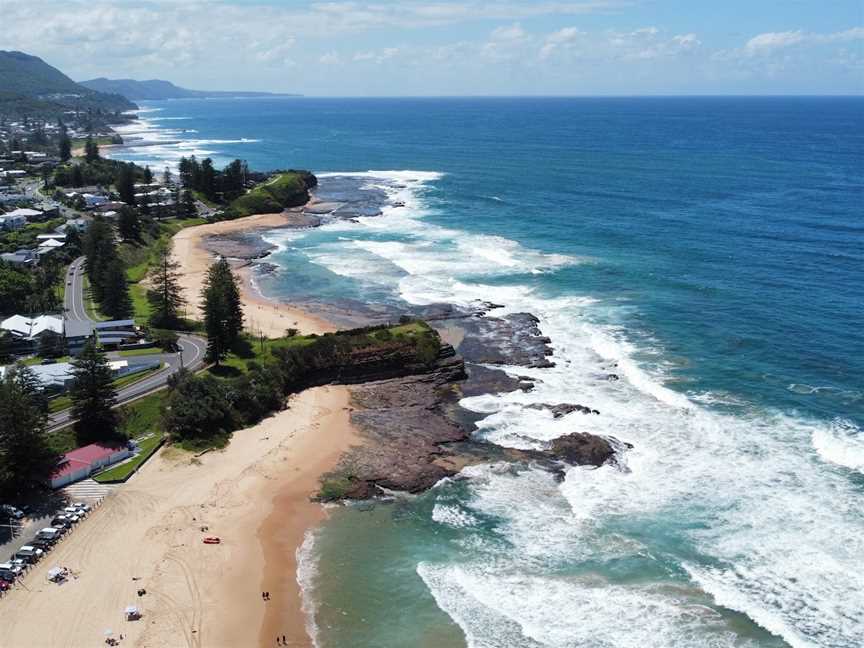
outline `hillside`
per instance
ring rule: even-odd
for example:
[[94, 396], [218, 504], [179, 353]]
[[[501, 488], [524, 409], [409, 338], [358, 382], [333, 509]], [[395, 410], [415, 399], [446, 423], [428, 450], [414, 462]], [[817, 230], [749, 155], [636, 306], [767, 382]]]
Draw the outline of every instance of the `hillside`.
[[289, 171], [275, 175], [267, 181], [258, 185], [250, 191], [232, 202], [229, 209], [231, 217], [245, 216], [266, 213], [277, 213], [287, 208], [301, 206], [305, 204], [310, 199], [309, 190], [317, 185], [317, 178], [308, 171]]
[[297, 95], [285, 95], [263, 92], [225, 91], [203, 91], [186, 89], [164, 80], [149, 80], [141, 81], [130, 79], [116, 79], [98, 78], [80, 82], [83, 86], [99, 92], [119, 94], [130, 100], [153, 100], [187, 98], [238, 97], [289, 96], [299, 96]]
[[137, 106], [121, 95], [102, 93], [80, 85], [58, 70], [37, 57], [16, 51], [0, 51], [0, 112], [14, 114], [32, 114], [49, 115], [72, 109], [105, 113], [114, 113], [133, 109]]

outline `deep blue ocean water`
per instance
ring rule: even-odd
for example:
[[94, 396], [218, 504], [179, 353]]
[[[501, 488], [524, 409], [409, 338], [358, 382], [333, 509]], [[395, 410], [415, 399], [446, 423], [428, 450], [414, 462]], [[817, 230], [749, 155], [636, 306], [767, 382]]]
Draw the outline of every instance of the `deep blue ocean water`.
[[[269, 296], [304, 301], [351, 299], [392, 304], [487, 299], [538, 315], [555, 348], [555, 369], [526, 371], [539, 381], [535, 393], [469, 398], [463, 405], [485, 415], [478, 434], [503, 445], [531, 446], [577, 429], [615, 436], [636, 446], [626, 457], [628, 471], [572, 469], [562, 485], [544, 473], [493, 466], [475, 468], [467, 481], [442, 483], [428, 494], [371, 511], [341, 510], [304, 546], [303, 576], [318, 642], [322, 646], [462, 645], [483, 646], [864, 646], [864, 433], [864, 99], [859, 98], [542, 99], [231, 99], [147, 102], [143, 123], [129, 130], [151, 143], [115, 154], [162, 167], [185, 155], [212, 156], [219, 163], [242, 157], [254, 168], [308, 168], [322, 175], [322, 193], [348, 183], [381, 191], [405, 206], [385, 208], [385, 215], [300, 233], [272, 232], [280, 271], [258, 281]], [[580, 402], [600, 409], [601, 417], [556, 420], [524, 405], [531, 402]], [[600, 378], [614, 366], [623, 379], [613, 384]]]

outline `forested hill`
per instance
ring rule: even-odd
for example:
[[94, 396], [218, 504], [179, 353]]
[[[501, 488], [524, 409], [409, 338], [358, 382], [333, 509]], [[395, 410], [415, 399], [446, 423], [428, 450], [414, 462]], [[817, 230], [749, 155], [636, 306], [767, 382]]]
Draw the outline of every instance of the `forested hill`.
[[80, 85], [58, 70], [37, 57], [22, 52], [0, 50], [0, 113], [39, 115], [58, 114], [66, 110], [93, 111], [103, 113], [114, 113], [134, 109], [136, 105], [121, 95], [102, 93]]
[[295, 96], [262, 92], [228, 91], [208, 91], [192, 90], [177, 86], [166, 80], [149, 80], [141, 81], [130, 79], [116, 79], [98, 78], [81, 82], [85, 87], [102, 92], [119, 94], [131, 100], [150, 100], [192, 98], [229, 97]]

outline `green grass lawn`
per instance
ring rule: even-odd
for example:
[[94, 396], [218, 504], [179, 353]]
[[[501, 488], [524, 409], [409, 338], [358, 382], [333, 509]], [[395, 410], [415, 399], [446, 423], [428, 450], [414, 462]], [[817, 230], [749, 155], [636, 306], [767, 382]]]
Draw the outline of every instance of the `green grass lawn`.
[[151, 238], [146, 236], [142, 242], [134, 243], [122, 243], [121, 248], [121, 256], [127, 267], [126, 273], [129, 284], [129, 291], [133, 306], [135, 323], [143, 324], [148, 321], [151, 311], [150, 303], [147, 298], [147, 288], [141, 284], [157, 261], [162, 248], [169, 244], [171, 238], [182, 229], [206, 223], [204, 218], [187, 218], [185, 219], [169, 219], [158, 222], [159, 231], [158, 236]]
[[146, 461], [150, 458], [160, 445], [164, 435], [160, 432], [144, 439], [138, 443], [140, 450], [138, 454], [131, 460], [108, 469], [94, 476], [94, 480], [101, 483], [109, 482], [124, 481]]
[[95, 321], [106, 321], [109, 319], [100, 313], [97, 306], [92, 298], [89, 279], [85, 273], [83, 281], [83, 293], [85, 309], [89, 318]]
[[135, 458], [130, 461], [107, 470], [95, 476], [95, 480], [101, 482], [120, 481], [126, 479], [156, 451], [164, 436], [164, 431], [161, 426], [161, 407], [168, 394], [164, 390], [146, 396], [120, 408], [122, 423], [122, 429], [128, 438], [139, 439], [147, 435], [153, 435], [139, 442], [140, 452]]
[[130, 350], [123, 350], [119, 352], [119, 355], [123, 357], [141, 356], [152, 355], [157, 355], [163, 353], [162, 349], [158, 347], [149, 348]]
[[[148, 377], [159, 371], [164, 367], [164, 363], [158, 367], [119, 378], [113, 381], [113, 385], [117, 390], [127, 387]], [[71, 407], [71, 398], [67, 395], [62, 395], [49, 400], [49, 413], [55, 413]]]

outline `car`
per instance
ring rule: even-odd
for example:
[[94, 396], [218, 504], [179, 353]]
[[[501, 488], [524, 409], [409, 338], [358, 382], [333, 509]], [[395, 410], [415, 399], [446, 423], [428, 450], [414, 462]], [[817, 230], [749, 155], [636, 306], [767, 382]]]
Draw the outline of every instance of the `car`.
[[63, 515], [59, 515], [52, 519], [51, 524], [52, 527], [58, 530], [61, 535], [66, 533], [72, 526], [72, 522]]
[[83, 502], [76, 502], [72, 505], [87, 512], [91, 512], [91, 507], [90, 505]]
[[46, 538], [39, 538], [37, 537], [30, 541], [30, 544], [28, 545], [40, 550], [44, 553], [50, 550], [54, 543], [55, 542]]
[[8, 515], [16, 519], [20, 519], [24, 517], [24, 513], [19, 509], [13, 506], [7, 504], [0, 506], [0, 510], [3, 514]]
[[1, 579], [4, 572], [14, 574], [15, 579], [23, 572], [23, 568], [13, 562], [8, 562], [4, 563], [0, 563], [0, 577]]

